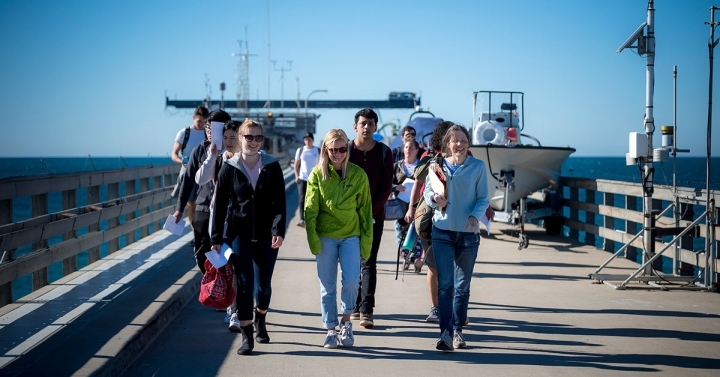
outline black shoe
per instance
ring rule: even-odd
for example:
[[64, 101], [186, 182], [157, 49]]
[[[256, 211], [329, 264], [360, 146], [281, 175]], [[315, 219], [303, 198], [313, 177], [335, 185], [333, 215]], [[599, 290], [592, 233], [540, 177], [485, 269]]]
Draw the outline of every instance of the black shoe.
[[241, 327], [242, 341], [241, 347], [237, 350], [237, 354], [242, 355], [251, 355], [254, 347], [253, 330], [253, 324]]
[[258, 343], [269, 343], [270, 339], [266, 327], [266, 316], [267, 312], [262, 314], [255, 309], [255, 318], [254, 323], [257, 331], [255, 339]]

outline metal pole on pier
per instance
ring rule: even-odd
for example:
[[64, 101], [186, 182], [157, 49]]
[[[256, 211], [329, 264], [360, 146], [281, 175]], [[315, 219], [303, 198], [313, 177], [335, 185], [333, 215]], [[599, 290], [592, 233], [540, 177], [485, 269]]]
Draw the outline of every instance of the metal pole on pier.
[[705, 228], [706, 232], [705, 237], [705, 277], [704, 281], [705, 285], [708, 289], [712, 289], [714, 274], [714, 267], [711, 237], [711, 225], [715, 216], [714, 211], [711, 211], [710, 188], [711, 154], [712, 109], [713, 77], [713, 71], [714, 49], [720, 40], [715, 40], [715, 28], [717, 24], [715, 21], [714, 12], [720, 8], [711, 5], [710, 10], [710, 22], [705, 24], [710, 24], [710, 38], [708, 43], [709, 53], [709, 83], [708, 106], [707, 139], [706, 186], [706, 210], [708, 211], [706, 219]]
[[[645, 127], [645, 133], [648, 139], [648, 147], [647, 154], [644, 158], [643, 185], [644, 228], [643, 237], [644, 253], [642, 258], [643, 264], [653, 256], [654, 244], [654, 224], [652, 211], [653, 179], [654, 170], [653, 165], [653, 149], [652, 138], [655, 127], [654, 124], [653, 103], [654, 87], [654, 67], [655, 47], [654, 24], [654, 13], [653, 0], [649, 0], [647, 14], [646, 59], [646, 102]], [[650, 264], [645, 268], [644, 275], [651, 275], [653, 270]]]

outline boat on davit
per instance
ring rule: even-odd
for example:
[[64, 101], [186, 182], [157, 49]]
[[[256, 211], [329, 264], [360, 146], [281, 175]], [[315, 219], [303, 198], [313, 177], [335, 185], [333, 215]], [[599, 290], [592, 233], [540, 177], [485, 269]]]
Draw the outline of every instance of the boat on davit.
[[[537, 138], [525, 133], [524, 110], [524, 92], [487, 91], [473, 92], [473, 120], [478, 122], [471, 129], [472, 140], [470, 149], [474, 157], [485, 161], [488, 173], [488, 181], [491, 207], [496, 211], [495, 220], [513, 223], [520, 227], [520, 248], [527, 247], [528, 242], [524, 232], [523, 223], [528, 219], [547, 218], [545, 227], [549, 234], [559, 233], [560, 224], [551, 224], [555, 219], [549, 218], [553, 213], [551, 206], [542, 205], [545, 191], [557, 188], [562, 164], [576, 149], [568, 147], [543, 146]], [[540, 205], [529, 208], [527, 198], [532, 195], [541, 199]], [[478, 95], [482, 95], [487, 106], [477, 115]]]

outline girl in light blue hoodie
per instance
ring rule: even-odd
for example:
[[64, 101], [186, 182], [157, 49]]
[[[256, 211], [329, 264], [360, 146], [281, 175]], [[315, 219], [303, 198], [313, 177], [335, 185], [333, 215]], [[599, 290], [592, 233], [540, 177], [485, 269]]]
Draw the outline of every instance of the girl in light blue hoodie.
[[467, 348], [462, 332], [462, 326], [466, 320], [472, 274], [480, 242], [479, 223], [489, 205], [487, 174], [484, 162], [468, 155], [470, 135], [466, 128], [455, 125], [449, 128], [443, 139], [443, 145], [445, 156], [441, 166], [430, 165], [430, 174], [435, 174], [443, 183], [443, 189], [439, 190], [437, 184], [433, 184], [429, 175], [427, 179], [423, 194], [425, 201], [436, 210], [433, 217], [432, 239], [438, 280], [439, 321], [441, 336], [436, 345], [437, 350], [452, 351], [456, 348]]

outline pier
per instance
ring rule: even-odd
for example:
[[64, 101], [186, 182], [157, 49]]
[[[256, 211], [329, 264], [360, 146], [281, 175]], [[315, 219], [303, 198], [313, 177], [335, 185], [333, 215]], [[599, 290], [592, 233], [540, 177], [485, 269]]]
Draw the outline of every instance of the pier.
[[[468, 375], [492, 376], [559, 375], [605, 376], [644, 373], [685, 376], [717, 376], [720, 365], [720, 296], [708, 290], [671, 289], [665, 292], [635, 280], [621, 291], [589, 278], [617, 249], [617, 244], [630, 239], [639, 228], [615, 229], [615, 222], [639, 223], [633, 198], [639, 184], [563, 178], [564, 236], [548, 236], [540, 226], [526, 225], [531, 244], [520, 251], [513, 225], [493, 223], [490, 236], [483, 234], [471, 288], [469, 323], [464, 332], [470, 349], [443, 354], [433, 348], [439, 332], [436, 324], [424, 322], [430, 306], [425, 274], [406, 271], [395, 281], [396, 252], [392, 222], [386, 222], [378, 263], [376, 327], [367, 330], [354, 323], [355, 347], [324, 350], [324, 331], [320, 325], [319, 290], [314, 259], [308, 250], [303, 228], [295, 227], [292, 217], [273, 277], [273, 297], [268, 317], [271, 344], [257, 344], [252, 357], [236, 355], [241, 339], [223, 323], [224, 314], [198, 304], [197, 297], [200, 275], [191, 252], [189, 228], [180, 238], [160, 229], [161, 222], [172, 210], [169, 194], [175, 179], [175, 166], [42, 178], [44, 183], [14, 180], [12, 195], [0, 180], [2, 214], [0, 252], [34, 243], [32, 253], [0, 263], [0, 281], [6, 293], [15, 278], [29, 274], [33, 275], [33, 293], [4, 303], [0, 310], [0, 376], [257, 376], [365, 376], [372, 374], [407, 376]], [[61, 213], [42, 213], [43, 195], [68, 197], [77, 189], [107, 193], [108, 201], [89, 198], [88, 205], [71, 207], [69, 198]], [[615, 259], [602, 272], [627, 277], [639, 267], [632, 248]], [[8, 221], [5, 210], [20, 196], [32, 196], [33, 217], [19, 222]], [[685, 243], [676, 265], [683, 271], [705, 268], [704, 258]], [[295, 216], [297, 193], [288, 173], [287, 185], [289, 216]], [[59, 261], [63, 266], [63, 277], [51, 282], [43, 271]], [[81, 252], [88, 254], [88, 265], [74, 271], [67, 260]], [[41, 244], [60, 234], [65, 240]], [[126, 188], [116, 194], [114, 186]], [[80, 230], [81, 236], [67, 233]], [[691, 193], [702, 198], [702, 191]]]

